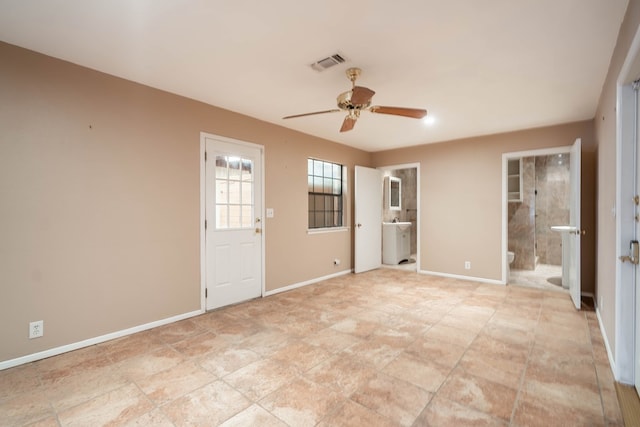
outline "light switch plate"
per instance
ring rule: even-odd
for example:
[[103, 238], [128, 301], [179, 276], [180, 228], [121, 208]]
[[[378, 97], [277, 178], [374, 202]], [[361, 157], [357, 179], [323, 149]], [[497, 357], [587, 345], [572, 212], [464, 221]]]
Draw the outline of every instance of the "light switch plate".
[[274, 209], [272, 208], [267, 208], [266, 211], [266, 217], [269, 218], [273, 218], [274, 216]]

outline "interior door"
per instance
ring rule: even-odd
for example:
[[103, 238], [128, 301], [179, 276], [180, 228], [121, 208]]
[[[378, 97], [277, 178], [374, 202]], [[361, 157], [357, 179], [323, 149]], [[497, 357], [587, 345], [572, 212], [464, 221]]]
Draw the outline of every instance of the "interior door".
[[359, 273], [381, 267], [382, 257], [382, 209], [383, 187], [383, 176], [382, 171], [375, 169], [360, 166], [356, 166], [354, 183], [355, 191], [355, 251], [354, 272]]
[[206, 277], [206, 310], [220, 307], [261, 296], [262, 290], [262, 226], [261, 222], [262, 202], [262, 149], [253, 145], [230, 142], [206, 137], [205, 193], [206, 203], [206, 237], [205, 241]]
[[[635, 272], [631, 276], [631, 284], [635, 290], [635, 332], [634, 365], [634, 383], [636, 391], [640, 396], [640, 291], [637, 289], [639, 261], [636, 254], [630, 241], [629, 256], [634, 258], [631, 264]], [[635, 154], [633, 168], [634, 180], [633, 197], [633, 218], [637, 218], [640, 213], [639, 204], [637, 197], [640, 186], [640, 171], [638, 170], [640, 163], [640, 153], [638, 137], [640, 134], [640, 107], [638, 104], [638, 90], [634, 88], [635, 97], [634, 101], [636, 132], [635, 131], [634, 150]], [[637, 245], [638, 236], [640, 236], [640, 222], [636, 220], [632, 220], [635, 228], [632, 240]]]
[[577, 310], [581, 308], [581, 296], [580, 259], [581, 247], [580, 242], [582, 231], [580, 227], [580, 220], [581, 212], [580, 208], [581, 176], [581, 140], [577, 139], [571, 148], [570, 155], [570, 184], [571, 188], [570, 197], [570, 225], [573, 231], [571, 231], [568, 240], [570, 246], [569, 251], [569, 262], [568, 275], [570, 296]]

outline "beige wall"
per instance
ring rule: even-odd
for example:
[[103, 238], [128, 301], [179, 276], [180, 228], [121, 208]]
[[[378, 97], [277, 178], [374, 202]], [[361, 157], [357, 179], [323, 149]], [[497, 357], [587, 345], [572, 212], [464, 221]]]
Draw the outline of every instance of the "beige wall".
[[615, 325], [616, 309], [615, 305], [616, 291], [615, 287], [616, 250], [616, 220], [611, 210], [615, 207], [616, 197], [616, 103], [617, 80], [633, 39], [640, 24], [640, 0], [630, 0], [611, 61], [606, 80], [604, 84], [595, 118], [595, 131], [597, 146], [597, 225], [598, 230], [597, 241], [597, 291], [600, 315], [611, 350], [615, 354]]
[[[374, 166], [381, 166], [407, 163], [419, 161], [421, 169], [421, 237], [421, 269], [434, 272], [476, 277], [501, 281], [502, 207], [502, 153], [571, 145], [578, 137], [583, 141], [582, 225], [587, 231], [584, 241], [582, 277], [583, 291], [594, 292], [594, 254], [595, 226], [592, 212], [594, 208], [594, 182], [590, 177], [595, 176], [593, 154], [594, 141], [593, 121], [581, 122], [495, 135], [485, 136], [423, 146], [373, 153]], [[464, 270], [464, 261], [471, 261], [471, 270]]]
[[[369, 165], [370, 154], [90, 70], [2, 43], [0, 45], [0, 196], [0, 362], [200, 309], [200, 187], [200, 131], [207, 132], [265, 145], [265, 206], [275, 209], [275, 218], [266, 220], [266, 288], [270, 290], [335, 273], [350, 267], [352, 238], [349, 232], [307, 235], [306, 157], [315, 157], [347, 164], [353, 183], [353, 164]], [[28, 321], [44, 320], [44, 338], [27, 340]], [[344, 260], [339, 269], [333, 266], [334, 257]]]

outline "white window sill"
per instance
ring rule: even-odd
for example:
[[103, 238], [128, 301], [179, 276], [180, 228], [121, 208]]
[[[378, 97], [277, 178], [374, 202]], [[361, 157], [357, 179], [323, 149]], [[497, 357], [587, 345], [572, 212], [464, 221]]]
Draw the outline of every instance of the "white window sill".
[[309, 229], [307, 230], [307, 234], [320, 234], [329, 233], [340, 232], [349, 231], [349, 227], [332, 227], [328, 228], [323, 228]]

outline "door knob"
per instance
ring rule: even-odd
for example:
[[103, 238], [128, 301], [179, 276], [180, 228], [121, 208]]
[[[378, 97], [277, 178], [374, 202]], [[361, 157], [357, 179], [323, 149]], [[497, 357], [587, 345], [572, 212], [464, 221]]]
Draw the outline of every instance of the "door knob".
[[257, 234], [261, 234], [262, 230], [261, 228], [255, 228], [255, 233]]
[[357, 225], [358, 228], [361, 228], [362, 226], [361, 222], [360, 224], [359, 222]]

